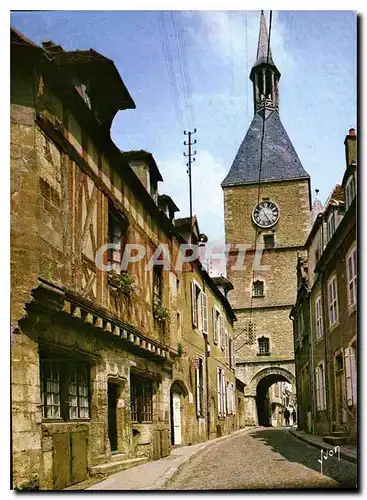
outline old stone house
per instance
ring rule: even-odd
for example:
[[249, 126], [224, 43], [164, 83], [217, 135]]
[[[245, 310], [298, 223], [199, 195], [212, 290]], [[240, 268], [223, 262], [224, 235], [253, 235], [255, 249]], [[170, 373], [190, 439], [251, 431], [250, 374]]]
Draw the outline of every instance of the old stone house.
[[299, 285], [296, 304], [291, 312], [294, 324], [298, 401], [300, 417], [299, 425], [302, 429], [326, 436], [324, 441], [339, 444], [348, 440], [355, 443], [357, 423], [356, 309], [357, 305], [357, 259], [356, 236], [356, 130], [351, 129], [345, 139], [346, 159], [346, 168], [341, 185], [337, 185], [329, 197], [324, 207], [320, 207], [305, 246], [307, 256], [299, 260], [297, 273]]
[[[14, 487], [20, 489], [62, 489], [93, 475], [105, 474], [168, 455], [172, 444], [193, 443], [233, 430], [238, 424], [235, 414], [236, 390], [233, 355], [232, 330], [235, 316], [226, 298], [196, 260], [177, 270], [173, 264], [166, 268], [152, 259], [160, 245], [165, 245], [172, 263], [177, 261], [180, 245], [188, 242], [174, 224], [174, 214], [178, 209], [170, 197], [157, 192], [162, 178], [153, 156], [145, 151], [120, 151], [110, 138], [110, 126], [118, 110], [135, 108], [135, 104], [112, 61], [92, 50], [67, 52], [50, 42], [38, 47], [15, 30], [11, 30], [11, 281], [12, 443], [12, 473]], [[124, 262], [128, 264], [126, 271], [119, 269]]]

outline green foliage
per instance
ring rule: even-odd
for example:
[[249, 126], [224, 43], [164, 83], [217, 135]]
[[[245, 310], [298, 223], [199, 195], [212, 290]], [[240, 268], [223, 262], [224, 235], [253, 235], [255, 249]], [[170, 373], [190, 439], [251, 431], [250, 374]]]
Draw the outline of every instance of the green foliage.
[[130, 297], [135, 290], [134, 285], [134, 278], [127, 273], [118, 274], [112, 270], [108, 277], [110, 283], [113, 287], [117, 288], [125, 295]]
[[181, 356], [183, 355], [183, 346], [181, 342], [179, 342], [177, 346], [178, 355]]
[[169, 310], [157, 303], [155, 303], [153, 309], [153, 315], [155, 319], [161, 322], [169, 323], [170, 321], [170, 314]]

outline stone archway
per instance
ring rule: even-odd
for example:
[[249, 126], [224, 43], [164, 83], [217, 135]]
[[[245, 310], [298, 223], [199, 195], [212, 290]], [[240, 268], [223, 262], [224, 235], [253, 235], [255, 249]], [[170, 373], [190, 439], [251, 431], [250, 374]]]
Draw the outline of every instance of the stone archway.
[[245, 396], [247, 400], [246, 425], [256, 425], [269, 426], [271, 421], [268, 411], [268, 393], [270, 386], [277, 382], [283, 381], [291, 384], [295, 389], [296, 385], [295, 376], [288, 368], [277, 366], [270, 366], [258, 370], [253, 376], [249, 384], [245, 390]]

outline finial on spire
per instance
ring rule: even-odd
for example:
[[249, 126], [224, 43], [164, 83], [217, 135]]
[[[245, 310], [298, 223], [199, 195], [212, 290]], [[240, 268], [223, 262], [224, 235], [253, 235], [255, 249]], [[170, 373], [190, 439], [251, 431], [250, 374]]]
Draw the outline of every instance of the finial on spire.
[[269, 39], [264, 11], [261, 9], [260, 23], [260, 27], [257, 52], [256, 61], [254, 67], [262, 63], [266, 63], [274, 65], [272, 57], [271, 48], [270, 49]]

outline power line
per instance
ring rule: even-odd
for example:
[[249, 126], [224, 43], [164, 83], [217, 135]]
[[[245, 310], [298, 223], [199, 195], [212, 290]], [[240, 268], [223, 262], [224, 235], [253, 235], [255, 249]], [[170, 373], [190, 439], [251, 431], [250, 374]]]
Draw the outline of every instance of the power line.
[[161, 37], [164, 55], [171, 88], [176, 116], [179, 125], [182, 131], [183, 127], [184, 129], [182, 115], [180, 106], [180, 102], [176, 79], [173, 62], [172, 55], [170, 47], [165, 18], [163, 11], [158, 12], [158, 17]]
[[180, 44], [181, 46], [181, 50], [183, 57], [183, 67], [185, 75], [185, 79], [187, 87], [188, 97], [188, 108], [189, 114], [191, 118], [192, 124], [195, 120], [194, 111], [192, 104], [192, 90], [190, 72], [187, 55], [185, 37], [185, 31], [183, 27], [182, 18], [182, 13], [178, 10], [177, 15], [178, 31]]

